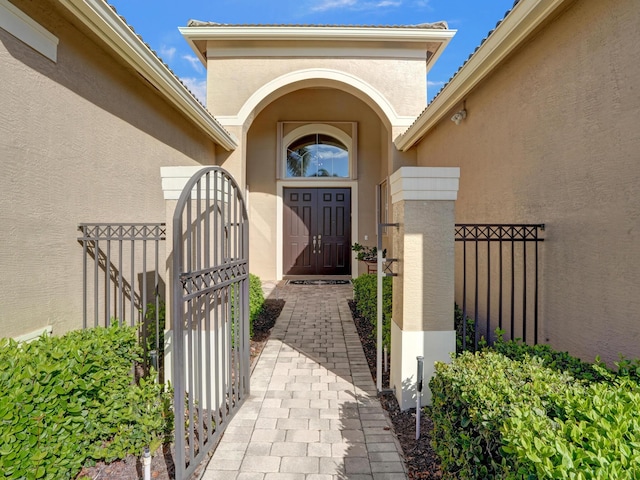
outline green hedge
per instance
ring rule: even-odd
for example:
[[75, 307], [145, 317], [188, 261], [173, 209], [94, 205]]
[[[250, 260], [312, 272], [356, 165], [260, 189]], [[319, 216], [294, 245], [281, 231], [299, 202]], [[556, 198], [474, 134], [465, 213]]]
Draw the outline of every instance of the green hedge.
[[520, 360], [514, 360], [496, 352], [487, 351], [474, 354], [467, 352], [454, 359], [451, 364], [436, 363], [436, 374], [430, 383], [433, 399], [431, 414], [434, 424], [434, 447], [449, 478], [472, 479], [504, 478], [509, 479], [564, 478], [587, 479], [640, 478], [640, 424], [635, 416], [640, 407], [640, 386], [628, 378], [620, 377], [604, 382], [589, 382], [575, 380], [570, 374], [544, 367], [542, 358], [525, 356]]
[[[260, 278], [253, 274], [249, 274], [249, 331], [250, 339], [253, 335], [253, 323], [262, 310], [265, 301]], [[238, 288], [238, 284], [233, 284], [231, 287], [231, 312], [232, 320], [235, 321], [236, 296], [236, 292]]]
[[567, 372], [577, 379], [592, 382], [608, 381], [616, 377], [627, 377], [640, 384], [640, 361], [621, 358], [619, 362], [615, 362], [616, 370], [610, 370], [597, 359], [595, 364], [584, 362], [566, 352], [559, 352], [544, 344], [532, 345], [524, 344], [520, 339], [504, 341], [502, 337], [503, 332], [497, 329], [498, 339], [491, 349], [508, 357], [515, 360], [521, 360], [527, 356], [534, 356], [540, 358], [545, 366], [557, 371]]
[[2, 397], [0, 404], [0, 470], [5, 478], [39, 478], [56, 479], [73, 478], [85, 463], [97, 460], [113, 461], [131, 454], [140, 455], [145, 445], [157, 448], [170, 431], [172, 423], [169, 412], [169, 396], [162, 392], [163, 387], [150, 380], [141, 379], [138, 385], [132, 382], [132, 366], [143, 359], [135, 328], [113, 326], [72, 332], [60, 337], [43, 337], [29, 344], [19, 344], [9, 339], [0, 339], [0, 390]]
[[263, 307], [265, 299], [260, 278], [253, 274], [249, 274], [249, 310], [250, 332], [250, 336], [253, 337], [253, 323], [255, 319], [260, 313]]
[[[361, 316], [371, 322], [374, 328], [374, 335], [377, 335], [377, 274], [363, 274], [353, 280], [354, 300], [357, 311]], [[392, 277], [383, 277], [383, 345], [390, 351], [391, 343], [390, 339], [391, 333], [392, 297]]]

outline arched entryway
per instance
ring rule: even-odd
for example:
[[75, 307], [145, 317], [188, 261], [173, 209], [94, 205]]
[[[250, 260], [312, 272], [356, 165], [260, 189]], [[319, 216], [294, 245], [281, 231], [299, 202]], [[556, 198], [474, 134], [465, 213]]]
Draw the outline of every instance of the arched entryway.
[[375, 110], [361, 99], [340, 88], [317, 88], [301, 88], [277, 97], [254, 117], [246, 137], [246, 166], [250, 216], [253, 225], [251, 241], [252, 269], [267, 278], [282, 278], [288, 275], [335, 275], [358, 276], [358, 264], [353, 259], [351, 244], [360, 240], [361, 231], [374, 243], [376, 226], [375, 190], [382, 174], [386, 176], [387, 154], [386, 146], [390, 141], [391, 132]]

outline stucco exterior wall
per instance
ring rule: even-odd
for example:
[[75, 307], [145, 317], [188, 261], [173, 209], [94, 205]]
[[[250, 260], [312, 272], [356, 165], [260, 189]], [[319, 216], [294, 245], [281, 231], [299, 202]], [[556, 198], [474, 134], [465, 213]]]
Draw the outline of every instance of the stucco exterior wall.
[[[386, 159], [379, 140], [385, 129], [377, 115], [360, 100], [347, 93], [330, 89], [304, 89], [283, 96], [268, 106], [256, 117], [247, 135], [247, 181], [249, 188], [249, 215], [251, 224], [250, 245], [251, 271], [265, 279], [274, 279], [276, 274], [276, 251], [277, 237], [280, 233], [277, 227], [277, 200], [276, 163], [280, 158], [277, 150], [277, 121], [306, 121], [316, 123], [329, 122], [357, 122], [358, 186], [358, 201], [359, 209], [357, 213], [359, 238], [352, 238], [352, 243], [357, 241], [370, 245], [375, 245], [376, 224], [375, 215], [375, 187], [381, 180], [381, 165], [386, 165]], [[352, 267], [355, 271], [366, 272], [366, 266], [354, 261]], [[352, 212], [352, 217], [355, 222], [356, 212]], [[368, 241], [364, 241], [364, 235], [368, 235]], [[304, 180], [299, 186], [305, 186]], [[321, 184], [317, 181], [314, 186]]]
[[0, 28], [0, 154], [3, 170], [0, 180], [0, 320], [3, 336], [15, 336], [50, 325], [55, 335], [82, 325], [82, 248], [77, 241], [79, 222], [160, 222], [165, 220], [165, 207], [160, 180], [160, 166], [210, 164], [216, 161], [215, 143], [166, 103], [136, 74], [118, 63], [97, 40], [74, 25], [49, 2], [14, 1], [17, 6], [59, 38], [57, 63], [51, 61]]
[[[208, 83], [217, 87], [208, 90], [207, 107], [216, 115], [235, 115], [254, 92], [269, 82], [288, 73], [306, 69], [331, 69], [346, 73], [365, 81], [387, 98], [398, 115], [418, 115], [426, 104], [426, 65], [424, 60], [351, 58], [209, 58], [207, 67]], [[235, 95], [228, 95], [231, 90]]]
[[598, 354], [611, 363], [621, 353], [632, 358], [640, 356], [640, 207], [638, 192], [640, 181], [640, 131], [638, 127], [640, 62], [634, 61], [640, 41], [640, 10], [635, 0], [614, 2], [574, 2], [569, 9], [540, 31], [466, 98], [467, 118], [458, 127], [449, 120], [454, 110], [417, 146], [418, 166], [461, 166], [460, 190], [456, 207], [456, 222], [539, 222], [547, 224], [543, 248], [541, 290], [541, 340], [590, 361]]

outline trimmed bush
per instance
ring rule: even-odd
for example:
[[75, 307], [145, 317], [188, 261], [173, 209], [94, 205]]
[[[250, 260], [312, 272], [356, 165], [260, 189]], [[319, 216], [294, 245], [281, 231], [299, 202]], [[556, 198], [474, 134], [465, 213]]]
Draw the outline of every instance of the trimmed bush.
[[73, 478], [85, 463], [97, 460], [113, 461], [131, 454], [140, 455], [145, 444], [157, 449], [171, 429], [168, 395], [162, 393], [163, 386], [142, 378], [139, 384], [132, 383], [132, 365], [141, 361], [142, 348], [138, 345], [136, 328], [114, 326], [71, 332], [61, 337], [43, 337], [29, 344], [19, 344], [9, 339], [0, 339], [0, 390], [2, 394], [0, 405], [0, 470], [5, 478], [39, 478], [56, 479]]
[[260, 313], [263, 307], [265, 299], [260, 278], [256, 275], [250, 273], [249, 278], [249, 312], [250, 332], [250, 336], [253, 337], [253, 323], [255, 319]]
[[[463, 313], [457, 303], [454, 306], [454, 326], [456, 333], [456, 353], [459, 354], [465, 351], [475, 351], [475, 323], [474, 318], [466, 317], [466, 328], [464, 328], [463, 317]], [[463, 344], [463, 339], [466, 335], [466, 344]]]
[[635, 414], [640, 406], [640, 386], [627, 378], [618, 378], [609, 382], [588, 383], [575, 380], [571, 375], [545, 367], [541, 358], [525, 356], [520, 360], [513, 360], [495, 352], [487, 351], [474, 354], [465, 353], [454, 359], [451, 364], [436, 363], [436, 374], [430, 384], [433, 396], [431, 415], [434, 422], [434, 447], [441, 459], [443, 467], [450, 478], [473, 479], [501, 478], [510, 479], [563, 478], [587, 479], [610, 478], [637, 478], [640, 474], [640, 428]]
[[[249, 333], [250, 339], [253, 335], [253, 322], [261, 312], [265, 301], [260, 278], [253, 274], [249, 274]], [[235, 332], [236, 304], [237, 300], [236, 292], [238, 288], [238, 284], [232, 284], [230, 289], [231, 293], [231, 315], [234, 323], [233, 330]], [[235, 343], [235, 336], [233, 340]]]
[[[377, 335], [377, 274], [363, 274], [353, 280], [354, 300], [358, 314], [369, 321], [374, 327], [374, 335]], [[390, 353], [390, 338], [391, 326], [392, 304], [392, 277], [383, 277], [383, 348], [385, 345]]]
[[557, 371], [567, 372], [577, 379], [592, 382], [608, 381], [615, 377], [627, 377], [640, 384], [640, 361], [621, 358], [619, 362], [615, 362], [616, 370], [612, 371], [608, 369], [597, 359], [595, 364], [584, 362], [566, 352], [559, 352], [544, 344], [532, 345], [525, 344], [519, 339], [507, 341], [503, 340], [501, 331], [497, 329], [498, 339], [491, 349], [508, 357], [515, 360], [521, 360], [528, 356], [540, 358], [545, 366]]

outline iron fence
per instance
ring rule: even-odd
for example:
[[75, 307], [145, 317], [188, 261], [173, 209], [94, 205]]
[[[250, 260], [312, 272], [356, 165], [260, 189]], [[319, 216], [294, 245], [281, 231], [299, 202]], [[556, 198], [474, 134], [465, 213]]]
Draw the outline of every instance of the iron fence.
[[[490, 344], [496, 340], [494, 332], [496, 328], [504, 333], [504, 338], [512, 339], [520, 338], [525, 342], [538, 343], [540, 290], [539, 285], [540, 269], [539, 265], [541, 234], [545, 229], [545, 224], [455, 224], [455, 241], [462, 243], [456, 250], [456, 303], [462, 308], [462, 349], [466, 351], [469, 336], [473, 337], [474, 349], [478, 348], [479, 341], [483, 340]], [[467, 317], [473, 317], [473, 332], [467, 332]]]
[[162, 359], [164, 327], [164, 282], [160, 274], [160, 259], [165, 257], [164, 244], [166, 237], [166, 227], [164, 223], [82, 223], [77, 228], [83, 235], [77, 239], [83, 249], [83, 328], [102, 326], [106, 327], [117, 321], [120, 325], [140, 326], [142, 344], [146, 350], [151, 350], [150, 359], [158, 371], [157, 358]]

